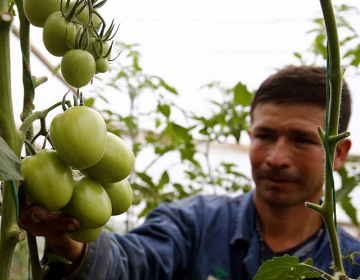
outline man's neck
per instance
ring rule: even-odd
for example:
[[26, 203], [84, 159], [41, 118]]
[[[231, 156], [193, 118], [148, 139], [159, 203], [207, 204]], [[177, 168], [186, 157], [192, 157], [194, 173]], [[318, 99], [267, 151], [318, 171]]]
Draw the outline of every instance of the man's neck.
[[323, 224], [322, 216], [317, 212], [308, 208], [303, 204], [285, 208], [276, 208], [272, 207], [260, 199], [254, 193], [254, 202], [258, 215], [261, 233], [263, 238], [270, 248], [275, 252], [280, 252], [294, 247], [300, 244], [312, 236], [320, 229]]

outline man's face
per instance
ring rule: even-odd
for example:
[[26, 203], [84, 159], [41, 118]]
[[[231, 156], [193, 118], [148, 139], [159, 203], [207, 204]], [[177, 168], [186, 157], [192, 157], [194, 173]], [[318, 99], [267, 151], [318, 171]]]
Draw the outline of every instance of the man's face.
[[256, 186], [255, 195], [259, 199], [273, 207], [282, 208], [302, 204], [306, 201], [318, 202], [322, 192], [322, 188], [324, 180], [324, 151], [316, 129], [320, 126], [324, 129], [325, 121], [325, 111], [313, 105], [295, 104], [278, 104], [271, 102], [259, 103], [253, 112], [252, 119], [252, 127], [250, 131], [251, 142], [250, 151], [250, 158], [252, 166], [252, 173]]

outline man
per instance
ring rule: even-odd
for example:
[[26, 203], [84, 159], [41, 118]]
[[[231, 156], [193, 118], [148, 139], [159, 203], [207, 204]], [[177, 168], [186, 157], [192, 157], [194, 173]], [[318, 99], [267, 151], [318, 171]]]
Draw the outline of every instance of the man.
[[[331, 274], [332, 258], [327, 234], [320, 214], [304, 206], [304, 201], [320, 204], [324, 180], [324, 151], [317, 133], [317, 127], [325, 127], [325, 97], [326, 73], [324, 68], [302, 67], [289, 67], [270, 77], [261, 85], [252, 102], [251, 109], [252, 126], [249, 134], [251, 138], [250, 155], [253, 178], [256, 185], [255, 191], [235, 198], [207, 196], [192, 197], [170, 204], [165, 203], [150, 213], [143, 225], [122, 236], [104, 231], [96, 241], [86, 245], [71, 240], [64, 232], [79, 229], [79, 222], [71, 217], [63, 217], [36, 206], [22, 205], [19, 224], [34, 234], [45, 236], [48, 248], [57, 254], [73, 262], [72, 265], [55, 264], [47, 279], [111, 279], [152, 280], [183, 279], [200, 280], [223, 279], [253, 279], [262, 263], [276, 256], [287, 254], [299, 257], [301, 262], [313, 257], [315, 266]], [[351, 111], [351, 101], [347, 87], [344, 82], [339, 132], [346, 131]], [[351, 145], [350, 139], [344, 139], [337, 145], [334, 166], [335, 171], [344, 163]], [[342, 250], [360, 251], [360, 242], [339, 228], [338, 233]], [[344, 266], [349, 276], [356, 279], [360, 274], [360, 268], [345, 261]]]

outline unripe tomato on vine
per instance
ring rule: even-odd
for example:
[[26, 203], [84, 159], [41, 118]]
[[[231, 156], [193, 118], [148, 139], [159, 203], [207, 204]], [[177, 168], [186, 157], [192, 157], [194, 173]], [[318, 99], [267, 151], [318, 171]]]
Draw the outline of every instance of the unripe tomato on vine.
[[60, 11], [51, 14], [46, 20], [43, 29], [43, 41], [46, 48], [52, 55], [60, 57], [64, 55], [66, 52], [75, 47], [75, 43], [76, 37], [79, 31], [81, 26], [71, 21], [64, 17]]
[[61, 209], [64, 214], [70, 216], [77, 218], [80, 222], [82, 227], [89, 229], [93, 229], [98, 228], [103, 226], [107, 223], [111, 216], [112, 211], [112, 207], [110, 199], [107, 193], [104, 189], [100, 184], [85, 176], [78, 178], [74, 178], [74, 191], [70, 201], [65, 207]]
[[93, 78], [95, 74], [96, 70], [96, 64], [95, 60], [92, 55], [88, 52], [84, 50], [79, 49], [70, 50], [66, 52], [61, 61], [61, 71], [64, 78], [67, 83], [72, 86], [76, 88], [80, 88], [88, 84]]
[[24, 193], [30, 202], [37, 205], [45, 208], [49, 211], [56, 211], [65, 206], [71, 199], [73, 192], [73, 179], [71, 167], [64, 162], [55, 151], [43, 149], [34, 155], [26, 157], [22, 162], [22, 167], [21, 167], [24, 177], [23, 186], [24, 184]]
[[106, 125], [101, 115], [96, 110], [83, 106], [75, 106], [68, 109], [63, 113], [56, 116], [52, 121], [50, 127], [50, 139], [55, 149], [61, 158], [68, 164], [74, 168], [81, 169], [87, 168], [99, 162], [105, 152], [107, 135]]
[[129, 175], [133, 168], [135, 159], [133, 151], [130, 148], [121, 138], [109, 132], [107, 132], [106, 148], [104, 154], [98, 163], [82, 171], [91, 178], [102, 183], [115, 183], [120, 181], [124, 179]]
[[24, 6], [24, 12], [27, 18], [31, 24], [37, 27], [43, 27], [46, 20], [51, 14], [57, 11], [60, 11], [60, 0], [24, 0], [23, 4]]

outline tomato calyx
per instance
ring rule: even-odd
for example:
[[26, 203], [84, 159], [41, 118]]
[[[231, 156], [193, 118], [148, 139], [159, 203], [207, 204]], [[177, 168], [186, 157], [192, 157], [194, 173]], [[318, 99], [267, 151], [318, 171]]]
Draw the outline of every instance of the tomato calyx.
[[[68, 109], [72, 107], [71, 103], [68, 101], [66, 99], [67, 94], [71, 91], [69, 90], [63, 97], [61, 102], [62, 108], [64, 112]], [[73, 96], [73, 103], [74, 101], [73, 105], [75, 106], [79, 106], [77, 98], [74, 93]]]
[[114, 59], [110, 59], [111, 52], [113, 47], [113, 40], [111, 43], [110, 47], [108, 47], [107, 42], [110, 42], [115, 36], [119, 29], [119, 24], [115, 31], [115, 28], [114, 19], [111, 23], [109, 28], [108, 28], [105, 33], [105, 26], [106, 28], [105, 22], [103, 23], [102, 28], [99, 35], [96, 29], [92, 30], [90, 30], [90, 32], [93, 38], [93, 42], [90, 45], [88, 51], [92, 53], [95, 59], [101, 58], [105, 58], [109, 61], [113, 61], [121, 54], [119, 53]]
[[60, 9], [61, 13], [65, 19], [74, 23], [81, 25], [83, 25], [83, 23], [78, 20], [77, 19], [76, 17], [85, 9], [86, 5], [82, 5], [81, 7], [81, 4], [83, 4], [85, 0], [77, 0], [72, 8], [70, 6], [70, 0], [66, 0], [65, 8], [63, 5], [63, 1], [65, 0], [61, 0], [61, 4]]

